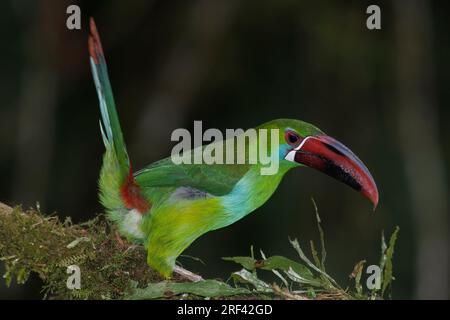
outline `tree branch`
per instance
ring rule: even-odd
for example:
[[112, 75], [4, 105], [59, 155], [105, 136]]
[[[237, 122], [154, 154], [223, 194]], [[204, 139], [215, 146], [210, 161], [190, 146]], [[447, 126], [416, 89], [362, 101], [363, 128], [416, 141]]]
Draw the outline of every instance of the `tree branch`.
[[[82, 298], [97, 299], [116, 299], [125, 297], [130, 289], [133, 281], [139, 286], [143, 286], [150, 282], [162, 281], [160, 277], [146, 265], [146, 253], [142, 246], [132, 246], [126, 249], [115, 240], [115, 233], [108, 225], [102, 217], [97, 218], [84, 224], [75, 225], [68, 219], [62, 223], [56, 216], [44, 216], [38, 210], [32, 209], [25, 211], [18, 207], [14, 209], [0, 202], [0, 259], [4, 261], [6, 268], [5, 280], [8, 286], [15, 277], [18, 283], [25, 283], [31, 272], [36, 272], [45, 283], [44, 290], [45, 297], [64, 299]], [[66, 272], [69, 265], [79, 265], [81, 272], [81, 290], [71, 290], [67, 288], [66, 283], [69, 276]], [[179, 277], [172, 281], [181, 281]]]
[[[57, 299], [128, 299], [143, 298], [188, 299], [206, 297], [202, 292], [214, 294], [213, 298], [240, 298], [253, 299], [261, 297], [257, 292], [252, 292], [245, 289], [235, 288], [216, 280], [207, 280], [189, 284], [189, 279], [176, 273], [170, 281], [166, 281], [146, 265], [146, 253], [143, 246], [127, 245], [117, 239], [116, 230], [110, 227], [102, 215], [85, 223], [76, 225], [68, 218], [62, 223], [57, 216], [45, 216], [37, 209], [22, 210], [21, 207], [12, 208], [0, 202], [0, 261], [4, 261], [6, 268], [5, 279], [8, 286], [14, 279], [20, 284], [24, 284], [32, 272], [37, 273], [44, 283], [43, 289], [44, 298]], [[79, 266], [81, 274], [81, 289], [69, 289], [66, 284], [70, 274], [66, 272], [71, 265]]]
[[[63, 299], [188, 299], [205, 297], [223, 299], [265, 299], [269, 298], [288, 299], [366, 299], [375, 297], [382, 298], [385, 289], [392, 281], [392, 258], [398, 229], [392, 234], [388, 247], [383, 238], [382, 269], [386, 274], [383, 278], [383, 292], [379, 295], [371, 291], [364, 293], [360, 290], [355, 294], [343, 289], [325, 272], [323, 263], [315, 265], [305, 256], [296, 239], [291, 242], [303, 261], [298, 262], [279, 256], [265, 257], [262, 252], [262, 260], [256, 260], [252, 257], [234, 257], [223, 258], [239, 264], [245, 268], [232, 274], [232, 279], [246, 286], [232, 286], [219, 280], [203, 280], [196, 282], [190, 282], [184, 277], [174, 274], [174, 278], [165, 281], [146, 264], [146, 253], [143, 246], [127, 245], [116, 239], [116, 230], [110, 227], [102, 215], [85, 223], [73, 224], [69, 217], [62, 223], [57, 216], [45, 216], [37, 208], [24, 211], [19, 207], [12, 208], [0, 202], [0, 261], [4, 261], [6, 268], [5, 279], [8, 286], [14, 279], [20, 284], [25, 283], [32, 272], [37, 273], [44, 283], [43, 289], [44, 298]], [[263, 269], [267, 272], [273, 272], [284, 280], [285, 286], [269, 285], [256, 275], [256, 269]], [[68, 267], [76, 265], [80, 269], [81, 289], [69, 289], [67, 284], [72, 272], [68, 272]], [[280, 272], [284, 273], [293, 282], [289, 285]], [[315, 261], [319, 261], [316, 250], [311, 250]], [[362, 267], [356, 279], [356, 286], [358, 289]], [[294, 284], [303, 290], [297, 291], [290, 291]]]

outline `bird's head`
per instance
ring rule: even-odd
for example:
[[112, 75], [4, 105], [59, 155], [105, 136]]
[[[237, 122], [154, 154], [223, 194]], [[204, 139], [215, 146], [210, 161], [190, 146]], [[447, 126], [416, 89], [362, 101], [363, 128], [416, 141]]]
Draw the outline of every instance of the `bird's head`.
[[299, 120], [287, 119], [279, 119], [264, 124], [258, 127], [258, 129], [278, 129], [279, 135], [279, 159], [282, 164], [293, 167], [298, 166], [306, 166], [320, 171], [344, 183], [358, 191], [373, 203], [375, 209], [378, 203], [378, 192], [376, 184], [370, 172], [364, 164], [350, 149], [340, 142], [326, 134], [316, 127], [310, 124]]

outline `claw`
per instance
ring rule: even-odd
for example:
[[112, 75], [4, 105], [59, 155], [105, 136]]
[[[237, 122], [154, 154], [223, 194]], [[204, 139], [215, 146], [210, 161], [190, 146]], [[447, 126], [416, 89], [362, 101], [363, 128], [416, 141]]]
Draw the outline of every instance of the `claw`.
[[173, 272], [174, 272], [187, 279], [191, 281], [192, 282], [196, 282], [204, 280], [200, 275], [195, 274], [190, 271], [183, 268], [179, 266], [175, 266], [173, 270]]

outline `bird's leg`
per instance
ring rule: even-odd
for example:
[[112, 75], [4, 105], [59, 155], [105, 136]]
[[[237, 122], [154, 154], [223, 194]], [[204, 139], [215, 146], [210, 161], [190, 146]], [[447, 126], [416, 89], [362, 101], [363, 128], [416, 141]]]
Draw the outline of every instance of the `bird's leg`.
[[128, 247], [125, 243], [124, 241], [120, 236], [118, 231], [116, 231], [115, 234], [115, 238], [117, 242], [121, 248], [126, 248]]
[[116, 231], [115, 234], [115, 239], [117, 242], [119, 247], [124, 250], [124, 253], [126, 253], [131, 250], [133, 250], [138, 247], [138, 246], [134, 244], [130, 244], [125, 240], [121, 238], [120, 234]]
[[199, 275], [192, 273], [192, 272], [181, 267], [176, 265], [172, 271], [187, 279], [191, 281], [192, 282], [197, 282], [203, 280], [203, 278]]

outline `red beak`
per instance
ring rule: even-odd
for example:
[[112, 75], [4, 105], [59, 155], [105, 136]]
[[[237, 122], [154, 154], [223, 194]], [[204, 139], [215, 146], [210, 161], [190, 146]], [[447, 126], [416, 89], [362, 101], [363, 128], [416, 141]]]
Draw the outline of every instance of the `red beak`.
[[346, 184], [360, 192], [373, 203], [375, 209], [377, 206], [379, 197], [377, 187], [373, 178], [366, 166], [363, 163], [350, 149], [332, 137], [324, 135], [319, 135], [315, 136], [310, 136], [305, 138], [298, 147], [291, 151], [295, 151], [294, 161], [318, 170]]

